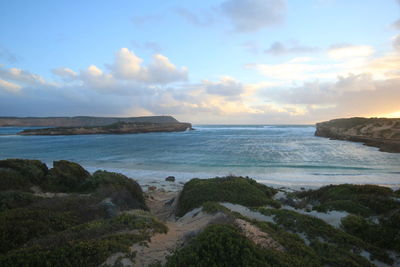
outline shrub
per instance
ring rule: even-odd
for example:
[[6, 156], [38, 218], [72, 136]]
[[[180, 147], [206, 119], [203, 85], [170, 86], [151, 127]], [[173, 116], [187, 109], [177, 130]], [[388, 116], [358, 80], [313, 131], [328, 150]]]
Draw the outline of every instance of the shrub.
[[0, 168], [10, 169], [15, 171], [21, 175], [26, 180], [35, 185], [39, 185], [44, 182], [44, 178], [48, 172], [48, 168], [45, 164], [38, 160], [18, 159], [8, 159], [4, 160], [0, 160]]
[[[274, 222], [288, 231], [295, 233], [304, 234], [311, 244], [311, 246], [318, 255], [324, 255], [322, 261], [329, 265], [337, 265], [337, 262], [340, 258], [342, 262], [342, 266], [346, 266], [347, 262], [357, 262], [358, 266], [364, 266], [365, 261], [366, 260], [359, 255], [352, 253], [356, 249], [359, 251], [365, 250], [370, 252], [376, 258], [386, 263], [391, 264], [392, 260], [385, 251], [375, 246], [365, 242], [359, 238], [344, 232], [326, 223], [322, 220], [311, 216], [301, 214], [288, 210], [284, 210], [259, 208], [258, 211], [267, 216], [274, 216]], [[328, 245], [322, 245], [326, 243]]]
[[387, 213], [395, 209], [400, 208], [400, 203], [393, 199], [395, 193], [389, 188], [373, 185], [362, 185], [343, 184], [339, 185], [331, 185], [322, 187], [316, 190], [309, 190], [296, 193], [296, 196], [307, 200], [317, 205], [313, 208], [320, 211], [341, 210], [364, 216], [379, 215]]
[[4, 211], [5, 210], [17, 208], [26, 206], [36, 201], [42, 200], [41, 199], [41, 197], [34, 196], [33, 194], [29, 193], [22, 192], [16, 191], [1, 191], [0, 194], [0, 212]]
[[142, 209], [146, 210], [148, 209], [146, 205], [142, 189], [139, 184], [135, 181], [121, 174], [112, 172], [102, 171], [96, 171], [91, 178], [86, 181], [82, 187], [90, 191], [95, 191], [95, 194], [100, 197], [110, 197], [113, 203], [117, 205], [122, 209]]
[[83, 183], [90, 177], [90, 173], [87, 172], [83, 167], [76, 163], [64, 160], [58, 161], [53, 161], [53, 168], [49, 170], [48, 179], [48, 189], [56, 191], [69, 192], [75, 192], [80, 191]]
[[187, 247], [177, 251], [171, 256], [167, 260], [166, 266], [272, 266], [268, 263], [266, 253], [257, 247], [250, 241], [240, 234], [236, 228], [228, 225], [213, 225], [208, 227], [194, 239], [192, 241]]
[[277, 191], [270, 187], [260, 184], [253, 180], [248, 178], [230, 176], [219, 178], [219, 177], [208, 179], [193, 179], [185, 184], [179, 199], [178, 205], [177, 216], [182, 216], [187, 212], [195, 208], [200, 207], [203, 203], [208, 201], [223, 202], [227, 202], [249, 206], [259, 206], [273, 203], [272, 197]]

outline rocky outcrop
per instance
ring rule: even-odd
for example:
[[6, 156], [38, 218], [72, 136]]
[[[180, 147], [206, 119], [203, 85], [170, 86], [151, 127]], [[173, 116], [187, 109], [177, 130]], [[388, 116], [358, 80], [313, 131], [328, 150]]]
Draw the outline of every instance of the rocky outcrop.
[[190, 130], [192, 129], [191, 123], [133, 123], [119, 122], [110, 125], [104, 126], [82, 127], [59, 127], [55, 128], [35, 129], [29, 129], [21, 131], [18, 135], [75, 135], [98, 134], [131, 134], [138, 133], [161, 132], [174, 132]]
[[356, 118], [340, 119], [336, 119], [325, 122], [318, 123], [317, 122], [315, 136], [326, 137], [331, 139], [352, 141], [355, 142], [361, 142], [369, 146], [378, 147], [380, 151], [396, 153], [400, 153], [400, 119], [378, 118], [364, 118], [354, 117]]
[[103, 126], [108, 125], [119, 122], [138, 123], [179, 123], [176, 119], [171, 116], [154, 116], [132, 117], [102, 117], [80, 116], [75, 117], [0, 117], [0, 127], [5, 126], [20, 126], [22, 127], [27, 126], [50, 127], [73, 127], [96, 126]]

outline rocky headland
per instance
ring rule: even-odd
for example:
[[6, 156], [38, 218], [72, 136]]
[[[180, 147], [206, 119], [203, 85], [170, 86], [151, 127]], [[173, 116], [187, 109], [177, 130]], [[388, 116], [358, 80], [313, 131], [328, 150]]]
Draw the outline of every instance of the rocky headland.
[[232, 176], [190, 180], [178, 191], [168, 191], [150, 186], [146, 192], [136, 181], [121, 174], [104, 171], [88, 172], [77, 163], [62, 160], [54, 162], [51, 169], [38, 160], [8, 159], [0, 161], [0, 266], [288, 266], [397, 266], [400, 262], [400, 191], [373, 185], [332, 185], [313, 190], [295, 191], [283, 188], [277, 189], [261, 184], [250, 178]]
[[161, 132], [177, 132], [181, 131], [192, 130], [192, 125], [189, 123], [182, 123], [178, 122], [172, 123], [161, 123], [139, 122], [129, 123], [131, 122], [118, 122], [113, 124], [104, 126], [96, 126], [74, 127], [56, 127], [52, 128], [32, 129], [26, 129], [18, 133], [20, 135], [78, 135], [101, 134], [134, 134], [138, 133]]
[[77, 116], [75, 117], [0, 117], [0, 127], [8, 126], [31, 127], [29, 126], [48, 127], [75, 127], [98, 126], [104, 126], [119, 122], [136, 123], [179, 123], [176, 119], [171, 116], [153, 116], [131, 117], [104, 117], [82, 116]]
[[316, 129], [315, 136], [325, 137], [338, 140], [344, 140], [356, 142], [361, 142], [369, 146], [378, 147], [380, 151], [396, 153], [400, 153], [400, 118], [393, 119], [385, 118], [368, 118], [354, 117], [356, 118], [336, 119], [316, 124]]

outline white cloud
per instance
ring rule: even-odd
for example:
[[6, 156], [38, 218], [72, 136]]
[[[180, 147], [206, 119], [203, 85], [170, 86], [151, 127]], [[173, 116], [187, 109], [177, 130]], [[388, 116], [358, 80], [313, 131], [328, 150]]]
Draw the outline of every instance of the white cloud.
[[76, 79], [78, 75], [76, 75], [78, 74], [69, 68], [64, 67], [60, 67], [58, 68], [52, 69], [51, 72], [56, 75], [60, 77], [65, 81], [71, 81]]
[[310, 62], [313, 59], [305, 57], [298, 57], [286, 62], [278, 64], [247, 64], [246, 67], [257, 71], [261, 74], [269, 78], [274, 79], [281, 80], [285, 80], [289, 82], [293, 80], [306, 80], [312, 77], [321, 77], [332, 76], [328, 72], [332, 69], [332, 65], [321, 64]]
[[39, 75], [30, 73], [29, 71], [21, 70], [23, 69], [13, 68], [5, 69], [0, 64], [0, 78], [6, 79], [7, 80], [11, 80], [15, 82], [22, 83], [30, 86], [41, 85], [45, 85], [46, 83], [45, 79]]
[[208, 94], [226, 96], [237, 96], [243, 93], [245, 89], [243, 84], [237, 81], [233, 78], [228, 76], [223, 76], [220, 81], [214, 82], [207, 80], [205, 80], [201, 83], [205, 86], [205, 90]]
[[278, 24], [282, 22], [286, 12], [286, 2], [283, 0], [227, 0], [220, 5], [222, 13], [228, 18], [233, 25], [235, 31], [240, 32], [251, 32], [255, 31]]
[[8, 92], [14, 93], [18, 93], [20, 92], [22, 87], [16, 84], [0, 79], [0, 90], [4, 90]]
[[167, 57], [160, 54], [155, 54], [152, 61], [148, 67], [147, 70], [146, 82], [151, 83], [161, 84], [165, 84], [178, 81], [187, 81], [188, 71], [186, 67], [177, 68], [174, 64], [173, 65]]
[[328, 52], [329, 57], [330, 57], [335, 60], [342, 60], [352, 58], [363, 57], [367, 57], [371, 56], [374, 52], [374, 50], [371, 46], [363, 45], [335, 45], [330, 48]]
[[87, 69], [80, 72], [79, 78], [83, 83], [83, 85], [87, 88], [94, 90], [103, 91], [105, 92], [116, 91], [118, 90], [117, 81], [114, 77], [110, 74], [105, 73], [95, 65], [90, 65]]
[[186, 67], [177, 68], [175, 65], [170, 62], [168, 58], [160, 54], [154, 55], [152, 61], [147, 68], [142, 65], [143, 60], [127, 48], [121, 48], [116, 54], [114, 64], [109, 66], [116, 78], [154, 84], [166, 84], [168, 83], [187, 80], [188, 71]]

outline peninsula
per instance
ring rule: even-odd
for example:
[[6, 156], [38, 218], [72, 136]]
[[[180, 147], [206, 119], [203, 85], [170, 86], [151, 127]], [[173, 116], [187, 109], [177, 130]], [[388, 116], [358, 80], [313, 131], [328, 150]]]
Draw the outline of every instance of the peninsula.
[[27, 129], [22, 131], [17, 134], [22, 135], [77, 135], [100, 134], [133, 134], [138, 133], [161, 132], [177, 132], [181, 131], [192, 130], [192, 125], [189, 123], [182, 123], [178, 122], [174, 123], [162, 123], [140, 122], [117, 122], [112, 124], [104, 126], [96, 126], [74, 127], [61, 127], [38, 129]]
[[378, 147], [380, 151], [396, 153], [400, 153], [400, 118], [395, 118], [391, 119], [387, 118], [369, 118], [353, 117], [355, 118], [340, 119], [336, 119], [316, 124], [316, 129], [315, 136], [325, 137], [337, 140], [344, 140], [356, 142], [361, 142], [369, 146]]

